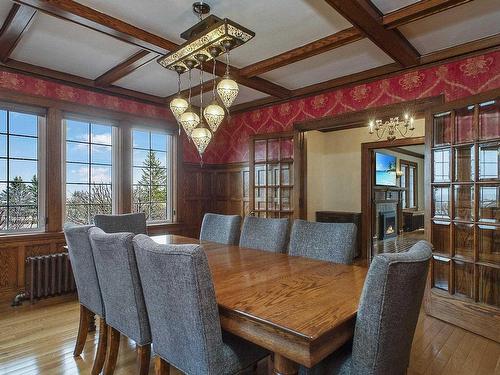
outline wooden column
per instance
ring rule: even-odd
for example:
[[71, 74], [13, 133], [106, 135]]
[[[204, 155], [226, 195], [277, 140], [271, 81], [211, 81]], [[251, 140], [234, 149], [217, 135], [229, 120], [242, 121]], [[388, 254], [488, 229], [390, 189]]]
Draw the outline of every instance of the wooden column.
[[63, 218], [63, 214], [62, 209], [63, 205], [62, 178], [62, 114], [60, 109], [54, 107], [50, 107], [47, 112], [46, 123], [46, 150], [45, 155], [46, 159], [45, 163], [46, 167], [46, 215], [48, 222], [46, 226], [48, 232], [58, 232], [62, 230]]
[[124, 121], [120, 123], [119, 134], [119, 150], [118, 155], [120, 155], [120, 160], [118, 160], [118, 164], [120, 173], [118, 177], [118, 213], [130, 213], [132, 210], [132, 148], [131, 124]]

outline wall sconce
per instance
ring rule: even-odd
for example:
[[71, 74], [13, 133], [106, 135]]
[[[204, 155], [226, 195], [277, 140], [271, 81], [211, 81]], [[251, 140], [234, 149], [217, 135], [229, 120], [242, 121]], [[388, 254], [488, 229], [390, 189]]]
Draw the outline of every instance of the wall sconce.
[[396, 176], [399, 177], [403, 176], [404, 173], [400, 170], [397, 170], [396, 172]]

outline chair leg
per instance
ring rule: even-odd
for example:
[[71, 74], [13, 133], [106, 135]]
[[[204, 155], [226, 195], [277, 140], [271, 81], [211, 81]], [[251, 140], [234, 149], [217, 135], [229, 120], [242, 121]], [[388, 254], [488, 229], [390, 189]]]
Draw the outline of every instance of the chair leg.
[[106, 355], [108, 330], [108, 326], [106, 323], [104, 318], [100, 318], [99, 325], [99, 333], [98, 344], [94, 361], [93, 367], [91, 371], [91, 375], [99, 375], [103, 367]]
[[147, 375], [149, 372], [150, 362], [151, 350], [151, 346], [152, 345], [148, 344], [146, 345], [137, 347], [138, 360], [139, 364], [139, 375]]
[[105, 361], [103, 375], [113, 375], [116, 365], [119, 348], [120, 342], [120, 332], [108, 325], [107, 350], [106, 357]]
[[88, 332], [89, 322], [89, 316], [91, 312], [84, 306], [80, 303], [80, 313], [78, 333], [77, 337], [74, 351], [72, 356], [78, 356], [82, 353], [86, 340]]
[[89, 312], [89, 316], [88, 317], [89, 321], [88, 332], [95, 332], [96, 330], [95, 318], [95, 314], [93, 312]]
[[159, 356], [155, 357], [155, 375], [169, 375], [170, 373], [170, 365], [164, 360], [160, 357]]

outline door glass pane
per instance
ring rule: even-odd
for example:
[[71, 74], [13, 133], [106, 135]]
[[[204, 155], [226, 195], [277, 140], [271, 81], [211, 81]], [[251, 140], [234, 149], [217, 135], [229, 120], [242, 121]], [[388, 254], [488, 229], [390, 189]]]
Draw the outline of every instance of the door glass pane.
[[279, 154], [280, 150], [280, 143], [279, 139], [270, 139], [268, 140], [267, 151], [267, 160], [270, 161], [278, 161], [280, 156]]
[[474, 294], [474, 265], [470, 263], [462, 262], [458, 261], [454, 261], [454, 283], [455, 293], [472, 299]]
[[255, 203], [255, 209], [258, 210], [265, 210], [266, 208], [266, 189], [264, 188], [255, 188], [255, 197], [254, 195]]
[[474, 180], [474, 170], [475, 166], [474, 159], [474, 146], [464, 146], [455, 148], [455, 164], [454, 162], [455, 170], [455, 181], [461, 182], [472, 181]]
[[493, 226], [479, 225], [478, 227], [479, 233], [478, 237], [479, 247], [479, 260], [482, 261], [492, 263], [500, 266], [500, 227]]
[[281, 184], [286, 186], [287, 185], [292, 185], [293, 183], [293, 165], [289, 163], [282, 163], [281, 166]]
[[266, 175], [266, 166], [264, 165], [256, 165], [255, 168], [255, 180], [254, 182], [255, 186], [264, 186], [267, 184]]
[[266, 146], [267, 142], [266, 140], [256, 140], [254, 144], [254, 149], [255, 147], [254, 153], [255, 161], [257, 162], [266, 161], [267, 150]]
[[446, 182], [450, 181], [450, 149], [438, 149], [433, 152], [434, 156], [433, 161], [434, 159], [433, 168], [433, 182]]
[[454, 199], [455, 211], [454, 218], [458, 220], [472, 221], [474, 218], [474, 187], [471, 185], [455, 185], [454, 188]]
[[281, 139], [281, 147], [280, 152], [281, 156], [281, 160], [293, 159], [294, 145], [293, 138], [289, 138], [287, 139]]
[[451, 121], [451, 112], [445, 112], [447, 113], [439, 114], [435, 115], [433, 123], [434, 129], [434, 146], [437, 146], [445, 144], [449, 144], [451, 141], [452, 128]]
[[450, 206], [449, 187], [447, 186], [443, 187], [439, 186], [435, 186], [433, 189], [434, 210], [433, 215], [434, 217], [447, 218], [451, 217], [449, 212]]
[[474, 140], [473, 124], [474, 106], [470, 106], [465, 108], [459, 109], [455, 111], [455, 135], [456, 143], [470, 142]]
[[497, 307], [500, 307], [500, 269], [484, 266], [478, 266], [479, 274], [479, 301], [483, 303]]
[[445, 222], [433, 221], [432, 224], [432, 238], [431, 240], [434, 247], [434, 251], [438, 253], [449, 255], [451, 254], [450, 247], [450, 228], [451, 226], [449, 222]]
[[454, 227], [455, 256], [457, 256], [472, 260], [473, 260], [473, 253], [474, 233], [473, 224], [455, 224]]
[[500, 186], [496, 185], [479, 185], [479, 221], [486, 222], [496, 223], [500, 223]]
[[292, 210], [292, 206], [291, 202], [292, 196], [292, 189], [290, 188], [282, 188], [281, 191], [281, 200], [282, 208], [280, 209], [287, 211]]
[[479, 179], [482, 180], [495, 179], [499, 179], [500, 157], [500, 143], [495, 143], [491, 144], [486, 144], [480, 145], [479, 150]]
[[280, 189], [278, 188], [269, 188], [268, 191], [268, 202], [267, 209], [270, 210], [280, 210]]
[[480, 131], [479, 133], [480, 139], [487, 139], [500, 138], [500, 101], [496, 100], [480, 104], [479, 109], [479, 119]]
[[433, 259], [433, 273], [434, 287], [445, 290], [448, 290], [449, 280], [449, 260], [442, 260], [435, 257]]
[[268, 177], [267, 182], [269, 186], [279, 186], [280, 184], [280, 165], [278, 164], [268, 164]]

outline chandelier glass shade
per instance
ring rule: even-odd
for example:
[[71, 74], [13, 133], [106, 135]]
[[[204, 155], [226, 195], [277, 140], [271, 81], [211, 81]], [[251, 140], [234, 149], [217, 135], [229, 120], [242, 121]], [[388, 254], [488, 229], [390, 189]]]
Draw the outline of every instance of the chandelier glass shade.
[[196, 113], [190, 109], [187, 109], [180, 117], [179, 122], [183, 128], [189, 138], [191, 135], [193, 131], [200, 123], [200, 118], [197, 113]]
[[[226, 112], [234, 102], [239, 92], [238, 82], [230, 78], [230, 51], [249, 41], [255, 36], [254, 32], [227, 18], [222, 19], [214, 15], [210, 15], [210, 6], [202, 0], [193, 4], [193, 11], [199, 16], [199, 22], [179, 35], [186, 41], [175, 49], [160, 57], [157, 61], [163, 67], [178, 73], [178, 94], [168, 103], [174, 116], [189, 138], [191, 138], [201, 156], [225, 118]], [[200, 73], [200, 81], [199, 92], [200, 102], [199, 115], [193, 109], [191, 100], [192, 86], [191, 73], [193, 69], [198, 69]], [[203, 73], [212, 67], [213, 81], [213, 87], [212, 102], [204, 108], [203, 101]], [[187, 72], [189, 76], [189, 95], [187, 100], [182, 97], [180, 75]], [[223, 73], [217, 73], [217, 59], [225, 55], [225, 74], [217, 84], [216, 73], [219, 77]], [[207, 64], [204, 68], [204, 63], [212, 61], [212, 65]], [[217, 96], [220, 98], [220, 105]]]
[[210, 105], [205, 108], [203, 112], [203, 115], [211, 131], [215, 133], [224, 119], [225, 115], [224, 107], [223, 109], [215, 100]]
[[392, 141], [396, 139], [398, 135], [404, 138], [411, 132], [415, 129], [414, 124], [414, 118], [406, 113], [401, 121], [398, 117], [391, 117], [389, 120], [385, 121], [379, 119], [375, 120], [371, 120], [369, 123], [369, 133], [377, 135], [378, 139], [382, 139], [386, 136], [387, 140]]
[[236, 81], [232, 80], [228, 75], [225, 75], [221, 81], [217, 85], [217, 92], [223, 103], [226, 108], [229, 108], [233, 103], [237, 96], [239, 92], [239, 87]]
[[212, 134], [209, 129], [206, 128], [202, 126], [201, 126], [194, 129], [191, 134], [191, 138], [197, 149], [201, 157], [210, 142], [212, 138]]
[[188, 109], [189, 105], [188, 101], [180, 96], [176, 96], [170, 103], [170, 109], [172, 112], [176, 120], [179, 121], [182, 114]]

